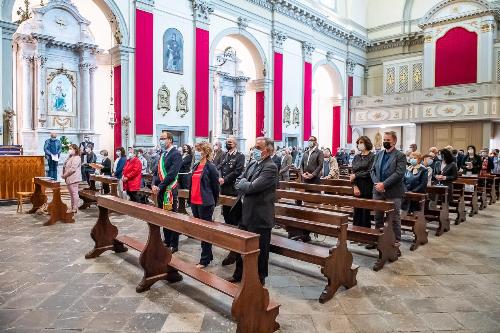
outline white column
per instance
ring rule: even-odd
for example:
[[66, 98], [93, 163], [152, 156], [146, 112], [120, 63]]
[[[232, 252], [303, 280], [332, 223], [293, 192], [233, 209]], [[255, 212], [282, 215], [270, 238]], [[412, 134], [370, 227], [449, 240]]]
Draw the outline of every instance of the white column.
[[479, 51], [477, 73], [477, 82], [489, 82], [493, 81], [494, 76], [493, 75], [495, 71], [493, 66], [497, 63], [494, 60], [494, 52], [493, 52], [495, 32], [496, 30], [495, 19], [489, 16], [484, 18], [481, 22], [481, 31], [478, 38], [479, 44], [478, 42]]
[[89, 71], [91, 66], [89, 63], [82, 63], [78, 66], [80, 67], [81, 81], [80, 109], [80, 130], [89, 131], [90, 129], [90, 75]]
[[237, 139], [238, 137], [239, 145], [240, 149], [244, 149], [242, 148], [245, 147], [245, 142], [243, 130], [244, 116], [243, 118], [244, 106], [243, 108], [244, 102], [244, 96], [246, 92], [245, 84], [246, 86], [246, 80], [244, 81], [237, 81], [237, 86], [235, 90], [235, 94], [237, 111], [236, 114], [237, 114], [238, 132]]
[[94, 111], [95, 103], [95, 81], [94, 83], [95, 76], [95, 72], [97, 68], [96, 66], [92, 66], [89, 70], [90, 74], [89, 83], [89, 96], [90, 94], [89, 101], [90, 104], [89, 109], [90, 115], [90, 119], [89, 123], [91, 132], [92, 131], [93, 133], [95, 128], [94, 126], [95, 110]]
[[435, 85], [435, 57], [436, 41], [434, 37], [434, 31], [426, 31], [424, 34], [424, 45], [423, 68], [423, 88], [433, 88]]
[[23, 130], [31, 130], [32, 128], [33, 118], [31, 106], [31, 74], [30, 67], [33, 56], [23, 55], [21, 59], [22, 59], [22, 75], [23, 79], [22, 86], [22, 91], [23, 95], [22, 98], [23, 120]]
[[[134, 93], [129, 90], [129, 52], [120, 51], [121, 77], [121, 112], [122, 120], [125, 116], [130, 117], [129, 103], [129, 99], [134, 97]], [[122, 141], [128, 136], [130, 132], [128, 128], [130, 125], [130, 123], [122, 124]], [[126, 142], [124, 146], [128, 146], [128, 142]], [[117, 119], [117, 122], [121, 121], [121, 119]]]

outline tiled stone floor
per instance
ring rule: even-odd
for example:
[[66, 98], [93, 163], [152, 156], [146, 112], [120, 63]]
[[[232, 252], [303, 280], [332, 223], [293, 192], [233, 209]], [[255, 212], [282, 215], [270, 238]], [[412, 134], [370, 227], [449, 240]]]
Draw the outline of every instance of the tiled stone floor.
[[[186, 277], [183, 282], [171, 285], [159, 281], [147, 293], [137, 294], [134, 289], [142, 276], [136, 251], [119, 254], [109, 252], [94, 260], [85, 260], [84, 255], [93, 245], [89, 232], [97, 217], [97, 209], [93, 208], [77, 214], [77, 223], [70, 225], [58, 224], [48, 227], [42, 226], [46, 216], [17, 214], [15, 206], [0, 206], [0, 332], [109, 332], [235, 332], [235, 326], [230, 317], [231, 299]], [[429, 244], [410, 253], [408, 241], [404, 244], [403, 257], [376, 273], [371, 270], [375, 254], [355, 245], [350, 246], [355, 253], [354, 262], [360, 265], [357, 286], [349, 290], [342, 290], [327, 304], [318, 304], [317, 299], [325, 282], [316, 266], [271, 254], [270, 273], [267, 283], [272, 298], [282, 305], [278, 318], [282, 332], [377, 332], [410, 331], [500, 332], [500, 202], [459, 226], [452, 226], [451, 232], [439, 238], [431, 235]], [[122, 233], [136, 234], [145, 237], [145, 224], [123, 216], [114, 216], [112, 220]], [[183, 239], [179, 255], [196, 262], [199, 254], [199, 243], [190, 239]], [[226, 251], [215, 249], [216, 259], [209, 268], [222, 276], [230, 276], [232, 268], [221, 268], [220, 263]], [[332, 239], [326, 239], [325, 243], [332, 244]], [[359, 254], [368, 252], [372, 257]]]

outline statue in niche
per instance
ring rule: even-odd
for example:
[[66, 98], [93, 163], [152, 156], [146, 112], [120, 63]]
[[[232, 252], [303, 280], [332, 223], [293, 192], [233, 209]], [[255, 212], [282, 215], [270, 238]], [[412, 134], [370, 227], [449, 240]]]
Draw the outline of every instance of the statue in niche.
[[380, 132], [377, 132], [374, 138], [374, 145], [375, 149], [381, 149], [382, 147], [382, 136]]
[[180, 117], [182, 118], [189, 112], [187, 102], [188, 100], [188, 96], [187, 92], [184, 87], [181, 87], [177, 94], [177, 104], [176, 111], [180, 113]]
[[291, 125], [291, 110], [289, 106], [287, 104], [284, 110], [284, 119], [283, 121], [286, 126], [287, 127]]
[[161, 111], [162, 112], [162, 116], [165, 116], [170, 110], [171, 109], [170, 104], [170, 92], [168, 88], [164, 83], [160, 88], [158, 92], [158, 102], [157, 109]]
[[168, 28], [164, 34], [163, 41], [164, 52], [163, 67], [165, 72], [169, 72], [179, 74], [183, 74], [183, 36], [177, 29], [173, 28]]
[[297, 106], [296, 106], [293, 111], [293, 123], [297, 128], [300, 124], [300, 112]]
[[222, 133], [225, 134], [233, 134], [233, 97], [227, 96], [222, 96]]

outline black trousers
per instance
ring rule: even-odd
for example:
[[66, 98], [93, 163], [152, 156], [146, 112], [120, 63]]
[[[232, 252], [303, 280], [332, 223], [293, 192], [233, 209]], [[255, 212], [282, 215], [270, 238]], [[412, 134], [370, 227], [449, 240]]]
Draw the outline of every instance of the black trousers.
[[[271, 236], [271, 228], [256, 228], [240, 226], [240, 229], [249, 231], [260, 235], [259, 240], [259, 246], [260, 252], [258, 258], [258, 271], [260, 280], [264, 280], [268, 275], [268, 266], [270, 246]], [[243, 273], [243, 261], [241, 255], [238, 255], [236, 262], [236, 268], [233, 274], [233, 278], [237, 280], [241, 280]]]
[[139, 197], [139, 193], [136, 191], [127, 191], [127, 195], [130, 197], [130, 201], [134, 202], [138, 202], [138, 203], [140, 202]]
[[242, 206], [241, 201], [238, 201], [234, 207], [228, 206], [222, 206], [222, 214], [224, 218], [225, 223], [230, 225], [237, 226], [238, 226], [239, 223], [242, 215]]
[[[179, 240], [179, 233], [170, 230], [165, 228], [163, 228], [164, 240], [164, 244], [165, 242], [166, 246], [174, 248], [178, 248]], [[173, 203], [172, 210], [173, 212], [177, 212], [178, 208], [178, 194], [177, 189], [172, 190], [173, 198]], [[159, 208], [163, 208], [163, 199], [165, 192], [166, 191], [160, 191], [158, 194], [158, 203], [157, 203]]]
[[110, 194], [110, 188], [109, 184], [107, 184], [103, 183], [102, 185], [103, 193], [106, 194]]
[[[215, 205], [203, 205], [191, 204], [191, 209], [194, 217], [199, 218], [203, 220], [213, 222], [213, 214]], [[213, 260], [212, 248], [212, 244], [201, 241], [201, 247], [202, 251], [199, 263], [206, 266]]]

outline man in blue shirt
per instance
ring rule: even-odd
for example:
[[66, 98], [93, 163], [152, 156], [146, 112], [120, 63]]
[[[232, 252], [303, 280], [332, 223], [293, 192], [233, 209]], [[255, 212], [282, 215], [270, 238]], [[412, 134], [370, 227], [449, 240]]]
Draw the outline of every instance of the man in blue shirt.
[[[392, 131], [384, 133], [383, 142], [384, 150], [382, 150], [376, 155], [371, 172], [371, 177], [374, 184], [373, 199], [390, 201], [395, 203], [395, 209], [392, 215], [393, 219], [393, 228], [396, 240], [396, 244], [398, 255], [401, 255], [399, 248], [401, 237], [401, 220], [400, 213], [402, 198], [405, 192], [403, 182], [406, 169], [406, 155], [396, 149], [397, 137], [396, 133]], [[383, 228], [384, 224], [383, 217], [383, 212], [376, 212], [375, 216], [376, 228]]]
[[50, 138], [45, 141], [44, 148], [45, 158], [47, 159], [48, 167], [48, 177], [52, 178], [53, 180], [57, 180], [57, 170], [59, 159], [61, 153], [62, 147], [61, 141], [57, 137], [56, 132], [50, 132]]

